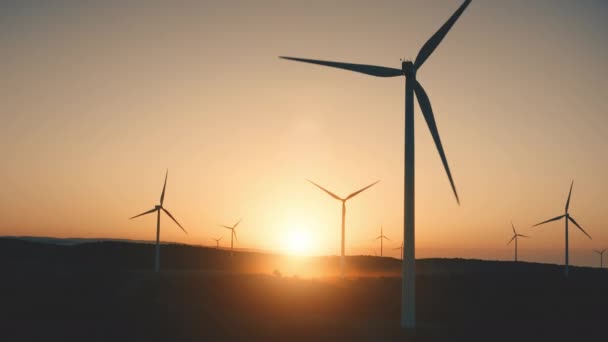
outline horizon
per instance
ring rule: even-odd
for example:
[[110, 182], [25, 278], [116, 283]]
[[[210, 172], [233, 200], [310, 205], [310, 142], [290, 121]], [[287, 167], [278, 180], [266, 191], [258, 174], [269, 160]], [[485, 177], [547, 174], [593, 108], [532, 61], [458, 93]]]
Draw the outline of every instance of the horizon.
[[[232, 224], [242, 217], [236, 248], [287, 250], [292, 254], [317, 255], [340, 254], [340, 204], [305, 181], [309, 179], [341, 196], [381, 179], [378, 184], [346, 203], [346, 255], [376, 248], [373, 241], [381, 224], [390, 240], [384, 253], [398, 256], [403, 233], [403, 80], [379, 80], [342, 71], [278, 60], [283, 55], [399, 67], [399, 58], [411, 58], [462, 1], [418, 1], [383, 1], [382, 5], [352, 1], [345, 11], [342, 1], [297, 3], [236, 1], [228, 5], [220, 1], [177, 5], [151, 1], [146, 7], [116, 3], [66, 5], [62, 2], [33, 5], [20, 3], [0, 3], [0, 42], [5, 48], [0, 65], [4, 122], [0, 130], [0, 150], [6, 161], [0, 171], [4, 184], [0, 197], [0, 235], [75, 236], [141, 240], [154, 240], [154, 218], [127, 219], [157, 205], [166, 168], [169, 172], [165, 205], [188, 232], [187, 236], [164, 216], [160, 240], [193, 245], [221, 235], [226, 246], [229, 235], [217, 224]], [[416, 254], [467, 255], [489, 260], [489, 249], [505, 260], [513, 255], [510, 224], [533, 238], [520, 241], [520, 256], [523, 261], [552, 260], [563, 264], [563, 221], [530, 229], [532, 225], [562, 213], [571, 180], [575, 180], [570, 211], [593, 239], [570, 227], [571, 264], [593, 266], [598, 261], [592, 249], [608, 248], [608, 214], [603, 205], [608, 189], [603, 170], [608, 169], [608, 105], [604, 100], [608, 86], [608, 49], [603, 32], [608, 32], [608, 3], [598, 1], [474, 2], [418, 75], [430, 95], [448, 161], [462, 202], [458, 207], [418, 105], [416, 110]]]
[[[445, 248], [417, 248], [417, 259], [456, 259], [513, 262], [513, 249], [507, 250], [496, 248], [476, 248], [464, 249], [447, 247]], [[524, 248], [518, 248], [520, 255], [519, 261], [523, 262], [556, 265], [563, 265], [563, 249], [557, 247], [551, 248]], [[597, 254], [584, 248], [570, 247], [570, 266], [599, 268]], [[137, 240], [120, 238], [100, 237], [60, 237], [38, 236], [6, 236], [0, 238], [32, 239], [83, 240], [120, 242], [154, 244], [155, 239], [143, 240]], [[282, 255], [296, 258], [319, 257], [339, 257], [340, 253], [330, 254], [304, 254], [294, 253], [285, 249], [267, 249], [235, 246], [234, 252], [247, 252]], [[382, 258], [378, 255], [374, 255], [374, 252], [378, 252], [380, 248], [354, 247], [357, 252], [345, 255], [349, 257], [368, 256]], [[165, 241], [161, 239], [160, 243], [215, 249], [215, 243], [188, 243], [172, 241]], [[386, 247], [384, 257], [400, 260], [400, 251]], [[220, 245], [220, 249], [230, 251], [229, 243]]]

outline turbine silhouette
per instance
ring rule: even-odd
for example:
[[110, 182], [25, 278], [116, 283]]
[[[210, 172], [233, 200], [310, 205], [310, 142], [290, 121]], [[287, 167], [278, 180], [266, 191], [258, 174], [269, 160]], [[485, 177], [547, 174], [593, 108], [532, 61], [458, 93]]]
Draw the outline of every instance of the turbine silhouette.
[[403, 275], [402, 288], [402, 308], [401, 327], [406, 328], [415, 328], [415, 205], [414, 188], [415, 182], [414, 151], [414, 94], [416, 95], [420, 107], [441, 159], [457, 202], [460, 202], [443, 148], [435, 120], [431, 104], [426, 92], [416, 78], [416, 73], [437, 47], [470, 3], [472, 0], [466, 0], [462, 4], [434, 35], [422, 46], [414, 62], [402, 60], [401, 69], [370, 65], [346, 63], [281, 56], [279, 58], [343, 69], [378, 77], [390, 77], [405, 76], [405, 156], [404, 185], [404, 239], [409, 242], [405, 247], [405, 261], [402, 270]]
[[383, 235], [383, 229], [381, 225], [381, 232], [380, 236], [378, 236], [375, 240], [381, 239], [380, 240], [381, 244], [380, 255], [382, 258], [383, 254], [383, 239], [390, 240], [389, 238]]
[[324, 188], [310, 180], [306, 180], [325, 192], [333, 198], [342, 202], [341, 240], [341, 275], [343, 279], [345, 275], [345, 225], [346, 205], [346, 201], [354, 197], [360, 193], [378, 183], [380, 181], [377, 181], [363, 188], [352, 193], [346, 197], [342, 198], [336, 195], [330, 191]]
[[603, 255], [606, 250], [607, 249], [604, 249], [600, 251], [598, 250], [594, 250], [595, 253], [599, 254], [600, 258], [600, 269], [604, 268], [603, 267]]
[[403, 259], [403, 250], [404, 244], [402, 241], [402, 243], [399, 247], [393, 248], [395, 250], [400, 249], [400, 257], [402, 261]]
[[572, 192], [573, 185], [573, 181], [572, 181], [567, 201], [565, 207], [565, 214], [553, 218], [539, 223], [534, 225], [533, 227], [537, 226], [554, 221], [561, 220], [559, 219], [565, 218], [565, 268], [564, 272], [566, 277], [568, 276], [569, 268], [569, 235], [568, 222], [570, 221], [586, 235], [591, 240], [591, 236], [577, 223], [575, 219], [571, 217], [568, 211]]
[[518, 260], [518, 238], [521, 237], [528, 238], [530, 237], [525, 235], [519, 234], [517, 233], [512, 222], [511, 223], [513, 231], [513, 236], [510, 241], [506, 244], [508, 245], [513, 241], [515, 241], [515, 262], [519, 261]]
[[168, 170], [167, 169], [164, 183], [163, 188], [160, 199], [160, 204], [155, 206], [154, 208], [141, 214], [134, 216], [129, 219], [131, 219], [152, 213], [157, 212], [157, 220], [156, 243], [156, 247], [154, 268], [155, 272], [159, 272], [160, 266], [160, 245], [159, 241], [160, 237], [160, 216], [161, 210], [167, 215], [187, 234], [187, 232], [181, 225], [163, 205], [166, 187], [168, 174]]
[[238, 241], [237, 235], [235, 229], [238, 226], [242, 219], [238, 219], [240, 220], [235, 224], [232, 226], [218, 225], [221, 227], [231, 230], [231, 254], [229, 255], [233, 256], [233, 248], [234, 240]]
[[212, 240], [216, 241], [216, 249], [219, 249], [220, 246], [219, 243], [222, 238], [221, 236], [220, 238], [216, 239], [217, 238], [212, 238]]

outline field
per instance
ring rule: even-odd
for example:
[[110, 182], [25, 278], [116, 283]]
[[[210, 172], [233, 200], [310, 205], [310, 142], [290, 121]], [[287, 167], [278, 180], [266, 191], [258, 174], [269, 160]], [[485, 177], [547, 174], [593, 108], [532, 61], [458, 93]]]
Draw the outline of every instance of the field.
[[[584, 340], [590, 337], [606, 338], [608, 332], [604, 325], [608, 322], [608, 271], [588, 268], [572, 268], [570, 278], [563, 278], [561, 266], [552, 265], [454, 259], [417, 259], [417, 315], [420, 328], [415, 332], [404, 332], [399, 329], [400, 299], [399, 259], [364, 257], [348, 257], [350, 277], [343, 281], [335, 276], [339, 259], [333, 257], [292, 259], [284, 256], [240, 251], [232, 258], [227, 251], [180, 245], [164, 245], [161, 254], [163, 272], [156, 274], [149, 271], [153, 254], [153, 246], [139, 243], [107, 242], [61, 246], [0, 238], [0, 253], [3, 276], [0, 280], [0, 328], [4, 341], [40, 340], [49, 341], [121, 341], [298, 340], [405, 341], [492, 340], [528, 341]], [[325, 275], [310, 277], [278, 274], [290, 265], [302, 269], [319, 268]]]

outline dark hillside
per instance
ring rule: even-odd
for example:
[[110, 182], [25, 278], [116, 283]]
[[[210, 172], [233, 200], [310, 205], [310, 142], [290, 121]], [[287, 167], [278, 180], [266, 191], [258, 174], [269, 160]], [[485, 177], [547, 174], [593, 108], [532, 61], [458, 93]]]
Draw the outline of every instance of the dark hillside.
[[[149, 272], [153, 250], [151, 245], [116, 242], [89, 243], [65, 246], [27, 242], [11, 239], [0, 239], [0, 263], [3, 273], [0, 283], [0, 329], [3, 341], [111, 341], [298, 340], [314, 341], [353, 340], [383, 341], [396, 340], [429, 341], [478, 340], [540, 341], [583, 340], [592, 337], [605, 338], [604, 324], [608, 319], [608, 271], [575, 267], [569, 279], [563, 278], [560, 266], [539, 264], [450, 259], [429, 259], [417, 261], [417, 311], [420, 327], [415, 336], [406, 335], [399, 329], [400, 279], [396, 277], [350, 277], [343, 281], [334, 277], [313, 279], [270, 275], [270, 270], [288, 257], [257, 253], [237, 253], [231, 259], [226, 251], [179, 245], [163, 245], [164, 271], [159, 274]], [[400, 260], [372, 257], [350, 257], [351, 274], [388, 274], [398, 272]], [[337, 265], [337, 257], [305, 258], [299, 266], [327, 268], [331, 273]], [[263, 274], [252, 274], [257, 266]]]

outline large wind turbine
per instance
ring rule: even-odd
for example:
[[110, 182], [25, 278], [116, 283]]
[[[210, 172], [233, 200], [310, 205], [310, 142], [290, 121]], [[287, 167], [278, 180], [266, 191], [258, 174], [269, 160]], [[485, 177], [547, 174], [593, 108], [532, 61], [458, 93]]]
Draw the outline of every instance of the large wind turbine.
[[604, 249], [600, 251], [598, 250], [594, 250], [595, 253], [599, 254], [600, 258], [600, 269], [604, 268], [603, 267], [603, 255], [606, 250], [607, 249]]
[[216, 249], [219, 249], [219, 243], [222, 238], [221, 236], [220, 238], [216, 239], [217, 238], [212, 238], [212, 240], [216, 241]]
[[163, 188], [160, 199], [160, 204], [156, 206], [152, 209], [143, 213], [130, 218], [131, 219], [141, 216], [149, 214], [155, 212], [157, 213], [157, 220], [156, 243], [155, 261], [154, 268], [155, 272], [159, 272], [160, 266], [160, 245], [159, 241], [160, 237], [160, 215], [162, 210], [164, 212], [187, 234], [186, 230], [182, 227], [178, 221], [174, 218], [168, 210], [163, 207], [164, 198], [165, 194], [166, 186], [167, 182], [168, 170], [167, 170], [164, 183]]
[[377, 181], [363, 188], [352, 193], [346, 197], [342, 198], [336, 195], [330, 191], [324, 188], [310, 180], [306, 180], [325, 192], [333, 198], [342, 202], [342, 210], [341, 233], [341, 263], [340, 261], [341, 269], [341, 275], [343, 279], [345, 275], [345, 225], [346, 205], [346, 201], [354, 197], [360, 193], [378, 183], [380, 181]]
[[565, 276], [568, 276], [569, 266], [569, 237], [568, 222], [571, 222], [582, 231], [591, 240], [591, 236], [585, 232], [583, 228], [571, 217], [568, 211], [570, 202], [573, 184], [573, 181], [572, 181], [567, 201], [565, 207], [565, 211], [564, 215], [561, 215], [551, 219], [539, 223], [532, 226], [538, 226], [550, 222], [558, 220], [565, 218], [565, 272]]
[[327, 61], [288, 57], [280, 57], [285, 59], [343, 69], [379, 77], [390, 77], [405, 76], [405, 143], [404, 200], [404, 239], [409, 242], [405, 247], [405, 260], [402, 271], [403, 275], [402, 288], [402, 308], [401, 327], [406, 328], [415, 328], [415, 216], [414, 187], [415, 183], [414, 150], [414, 92], [439, 153], [457, 202], [459, 203], [459, 199], [442, 145], [429, 98], [421, 85], [416, 79], [416, 73], [437, 47], [472, 0], [466, 0], [433, 36], [423, 45], [414, 62], [410, 61], [402, 61], [401, 69], [378, 66]]
[[235, 238], [238, 242], [238, 240], [235, 229], [241, 221], [243, 219], [239, 219], [239, 221], [235, 224], [233, 226], [229, 226], [221, 225], [219, 226], [230, 230], [231, 230], [231, 256], [233, 256], [233, 245]]
[[377, 237], [376, 240], [380, 239], [381, 245], [381, 251], [380, 255], [382, 258], [383, 254], [383, 239], [390, 240], [388, 237], [383, 235], [383, 229], [381, 225], [381, 232], [380, 236]]
[[514, 234], [507, 244], [508, 246], [514, 239], [515, 243], [515, 262], [519, 261], [518, 260], [518, 238], [521, 237], [528, 238], [530, 237], [525, 235], [519, 234], [517, 233], [512, 222], [511, 222], [513, 233]]

